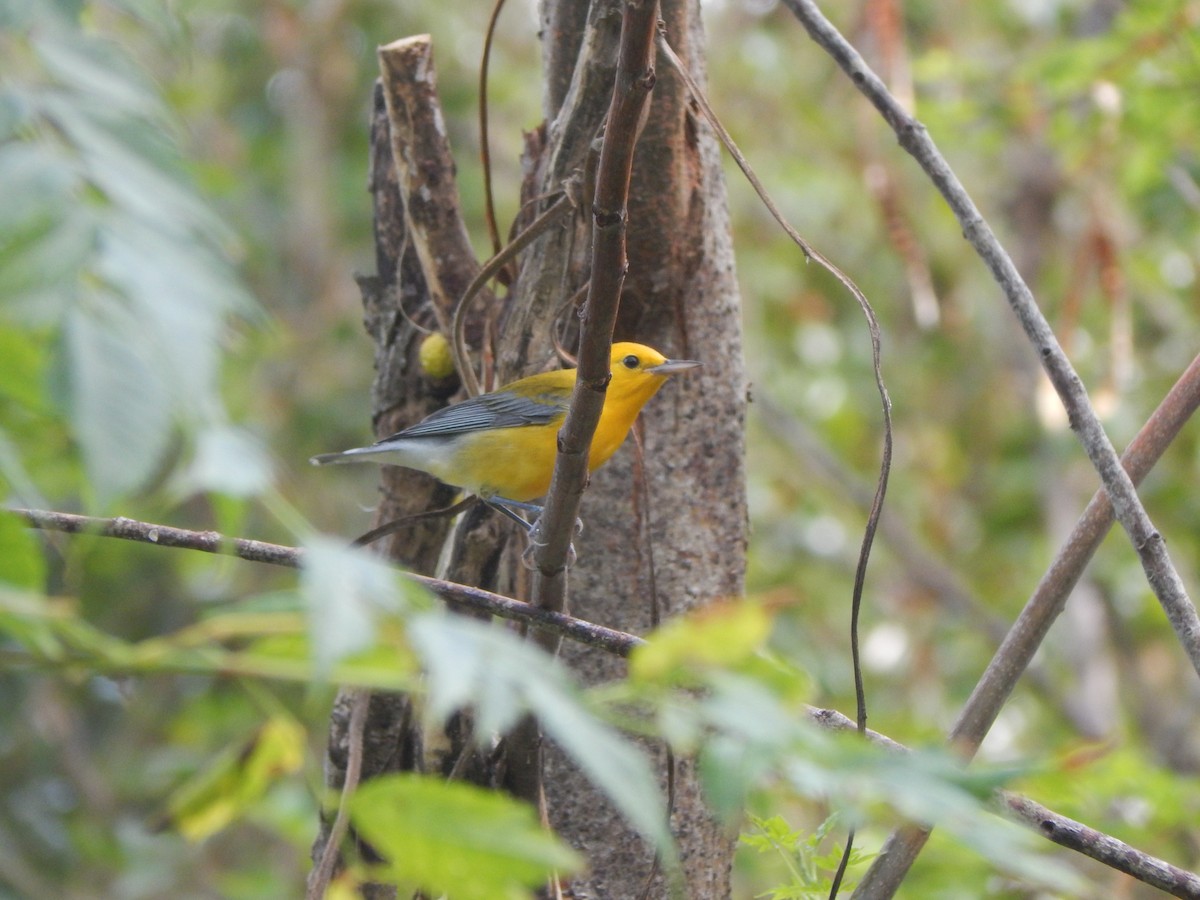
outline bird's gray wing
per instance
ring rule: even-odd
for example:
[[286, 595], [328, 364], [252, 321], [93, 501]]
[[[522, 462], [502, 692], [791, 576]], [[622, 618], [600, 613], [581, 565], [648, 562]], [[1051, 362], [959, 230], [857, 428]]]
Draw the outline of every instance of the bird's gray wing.
[[570, 397], [569, 392], [557, 392], [549, 391], [527, 396], [502, 391], [482, 395], [438, 410], [414, 425], [377, 443], [384, 444], [397, 439], [440, 436], [447, 437], [489, 429], [516, 427], [526, 425], [548, 425], [565, 415]]

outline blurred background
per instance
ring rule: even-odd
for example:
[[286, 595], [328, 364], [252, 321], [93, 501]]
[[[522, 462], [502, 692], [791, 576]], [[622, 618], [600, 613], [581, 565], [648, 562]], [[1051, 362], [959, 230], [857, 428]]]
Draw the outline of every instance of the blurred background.
[[[144, 519], [291, 544], [306, 527], [349, 537], [368, 528], [376, 473], [310, 469], [309, 455], [367, 442], [372, 361], [354, 276], [373, 267], [366, 131], [377, 44], [430, 31], [467, 222], [485, 255], [476, 103], [485, 3], [269, 0], [29, 4], [8, 0], [0, 9], [0, 304], [0, 463], [8, 501]], [[941, 200], [886, 127], [784, 9], [769, 0], [708, 0], [709, 95], [718, 113], [800, 234], [857, 280], [883, 324], [883, 370], [894, 406], [896, 450], [886, 516], [867, 582], [862, 641], [872, 727], [910, 744], [937, 744], [1098, 483], [1004, 300]], [[1192, 0], [1009, 0], [997, 4], [860, 0], [827, 11], [931, 132], [1024, 274], [1121, 450], [1200, 349], [1200, 5]], [[308, 865], [330, 691], [198, 676], [124, 680], [0, 667], [0, 897], [254, 897], [298, 895]], [[853, 713], [848, 631], [853, 569], [882, 445], [866, 325], [852, 297], [799, 255], [732, 166], [728, 170], [750, 374], [751, 593], [785, 607], [774, 648], [811, 674], [815, 703]], [[1019, 787], [1045, 803], [1188, 868], [1200, 866], [1200, 691], [1122, 533], [1111, 535], [983, 748], [986, 759], [1032, 764]], [[93, 539], [52, 540], [51, 591], [85, 620], [122, 639], [147, 639], [230, 603], [269, 603], [295, 579], [266, 567]], [[501, 230], [517, 210], [522, 134], [540, 123], [537, 15], [532, 0], [512, 0], [502, 14], [491, 62], [491, 147]], [[1186, 583], [1198, 584], [1197, 436], [1189, 426], [1145, 483], [1142, 496]], [[292, 724], [310, 752], [270, 755], [262, 791], [224, 820], [187, 836], [166, 823], [232, 761], [282, 738], [262, 727], [264, 718]], [[937, 834], [906, 888], [912, 897], [1028, 895]], [[162, 326], [189, 336], [162, 359], [108, 355], [122, 333]], [[779, 880], [779, 861], [748, 851], [739, 858], [739, 896], [757, 896]], [[795, 827], [814, 828], [827, 810], [783, 810]], [[140, 414], [124, 399], [133, 391], [155, 412]]]

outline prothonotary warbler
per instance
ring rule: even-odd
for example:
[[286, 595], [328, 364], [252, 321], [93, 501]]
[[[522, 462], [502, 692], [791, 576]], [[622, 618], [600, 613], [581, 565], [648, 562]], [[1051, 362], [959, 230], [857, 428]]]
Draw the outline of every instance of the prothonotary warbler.
[[[315, 456], [310, 460], [314, 465], [369, 461], [418, 469], [491, 502], [509, 501], [521, 507], [547, 493], [555, 464], [558, 432], [565, 417], [576, 380], [576, 370], [568, 369], [532, 375], [480, 396], [438, 410], [420, 422], [370, 446]], [[672, 374], [702, 365], [694, 360], [670, 360], [652, 348], [637, 343], [623, 342], [612, 344], [611, 377], [590, 450], [588, 468], [593, 471], [609, 459], [623, 443], [640, 410]]]

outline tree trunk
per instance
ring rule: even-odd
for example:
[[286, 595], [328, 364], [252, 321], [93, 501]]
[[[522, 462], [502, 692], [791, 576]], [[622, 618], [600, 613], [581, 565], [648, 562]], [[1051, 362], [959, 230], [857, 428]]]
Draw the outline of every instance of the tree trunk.
[[[693, 115], [685, 87], [661, 64], [634, 164], [628, 223], [629, 266], [614, 339], [637, 339], [673, 356], [700, 359], [705, 368], [670, 382], [648, 406], [642, 418], [643, 467], [632, 440], [593, 480], [584, 498], [578, 563], [570, 571], [570, 612], [583, 619], [644, 635], [658, 620], [742, 593], [746, 537], [746, 513], [743, 470], [746, 388], [742, 362], [740, 312], [719, 148], [706, 123]], [[652, 854], [563, 754], [550, 746], [546, 756], [545, 789], [553, 829], [588, 855], [590, 870], [572, 885], [577, 897], [641, 897], [653, 865]], [[611, 79], [598, 99], [565, 95], [567, 106], [554, 106], [556, 87], [613, 62], [620, 12], [597, 2], [590, 11], [588, 36], [544, 28], [545, 58], [571, 70], [547, 72], [547, 109], [551, 124], [538, 160], [540, 173], [550, 172], [564, 145], [580, 144], [579, 119], [594, 116], [584, 138], [596, 133], [611, 90]], [[706, 812], [690, 760], [678, 761], [671, 822], [682, 855], [689, 898], [728, 897], [732, 839]], [[703, 34], [696, 2], [665, 0], [660, 10], [671, 43], [695, 76], [703, 76]], [[624, 660], [568, 643], [561, 654], [588, 684], [622, 677]], [[518, 292], [528, 281], [571, 285], [568, 294], [583, 282], [570, 277], [585, 266], [565, 253], [559, 272], [535, 251], [529, 258], [541, 268], [533, 275], [522, 269]], [[575, 0], [545, 0], [542, 22], [578, 22], [581, 17], [560, 8], [584, 5]], [[512, 339], [540, 347], [534, 324]], [[590, 245], [585, 235], [575, 235], [573, 250], [585, 260]], [[660, 876], [649, 897], [667, 895]], [[563, 45], [581, 47], [579, 58], [561, 52]], [[666, 757], [657, 751], [666, 792]], [[543, 193], [556, 185], [545, 181], [538, 186]]]
[[[595, 477], [584, 499], [578, 563], [570, 570], [570, 612], [582, 618], [642, 635], [663, 619], [742, 592], [746, 536], [743, 447], [746, 394], [741, 353], [740, 313], [718, 146], [706, 124], [692, 114], [685, 88], [663, 66], [651, 96], [650, 110], [635, 157], [628, 226], [629, 267], [614, 339], [637, 339], [671, 356], [701, 359], [705, 368], [670, 382], [649, 405], [640, 427], [642, 453], [633, 439]], [[501, 383], [551, 362], [555, 345], [575, 350], [576, 316], [563, 305], [587, 282], [591, 226], [588, 168], [610, 99], [620, 30], [621, 4], [612, 0], [547, 0], [543, 7], [546, 126], [529, 137], [525, 198], [552, 193], [573, 177], [580, 206], [569, 226], [552, 229], [523, 254], [507, 308], [495, 324], [497, 381]], [[413, 363], [418, 336], [394, 306], [402, 298], [407, 314], [435, 315], [440, 292], [428, 290], [411, 246], [412, 208], [400, 209], [406, 186], [389, 173], [390, 146], [380, 138], [381, 113], [376, 109], [373, 177], [380, 276], [364, 281], [368, 329], [377, 343], [376, 422], [381, 435], [420, 418], [421, 405], [445, 399], [439, 388], [422, 382]], [[669, 893], [649, 849], [561, 752], [547, 747], [544, 778], [548, 817], [555, 830], [588, 857], [589, 870], [570, 886], [574, 897], [662, 897]], [[733, 838], [705, 810], [691, 760], [680, 760], [673, 779], [672, 824], [683, 863], [688, 898], [728, 897]], [[373, 697], [364, 738], [364, 777], [401, 767], [444, 769], [437, 760], [425, 759], [404, 698]], [[496, 552], [498, 529], [490, 521], [485, 529], [459, 528], [451, 575], [516, 594], [522, 568]], [[670, 0], [660, 9], [673, 47], [702, 81], [702, 35], [697, 4]], [[588, 684], [623, 676], [623, 660], [568, 643], [562, 655]], [[391, 556], [429, 572], [443, 536], [435, 527], [391, 540]], [[386, 478], [413, 478], [402, 490], [385, 482], [381, 520], [401, 514], [397, 498], [445, 501], [420, 475], [389, 470]], [[337, 789], [343, 778], [349, 703], [341, 698], [332, 719], [326, 783]], [[665, 797], [669, 783], [666, 752], [651, 748], [659, 763]], [[478, 316], [498, 319], [494, 303], [482, 302]], [[489, 329], [475, 327], [471, 336], [475, 349]], [[544, 208], [528, 204], [526, 222]], [[373, 885], [364, 895], [385, 896]]]

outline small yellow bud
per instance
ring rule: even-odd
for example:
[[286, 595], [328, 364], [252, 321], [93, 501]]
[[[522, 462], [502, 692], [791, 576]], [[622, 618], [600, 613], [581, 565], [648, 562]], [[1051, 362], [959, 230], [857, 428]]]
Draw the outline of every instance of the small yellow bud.
[[430, 379], [437, 380], [449, 377], [456, 371], [453, 353], [446, 337], [441, 332], [432, 332], [422, 342], [419, 349], [419, 364], [424, 375]]

